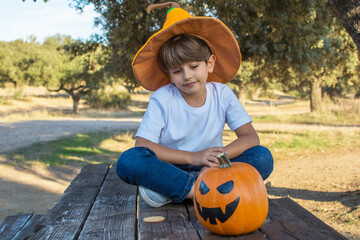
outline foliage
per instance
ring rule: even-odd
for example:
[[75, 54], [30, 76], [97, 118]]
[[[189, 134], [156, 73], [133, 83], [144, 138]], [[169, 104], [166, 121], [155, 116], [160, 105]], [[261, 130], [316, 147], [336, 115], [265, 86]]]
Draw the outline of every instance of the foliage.
[[36, 39], [31, 39], [30, 42], [25, 42], [21, 40], [18, 40], [10, 42], [0, 42], [0, 84], [4, 85], [7, 81], [20, 88], [26, 85], [33, 86], [41, 85], [40, 78], [44, 81], [51, 81], [56, 75], [56, 63], [58, 54], [56, 53], [56, 49], [48, 49], [46, 45], [40, 45], [36, 43]]
[[[262, 0], [236, 0], [226, 1], [204, 0], [179, 1], [183, 7], [194, 15], [214, 16], [220, 19], [232, 30], [240, 45], [243, 58], [243, 67], [233, 81], [238, 87], [239, 97], [244, 97], [249, 85], [255, 85], [266, 89], [273, 82], [281, 82], [284, 90], [296, 90], [310, 94], [311, 108], [315, 111], [320, 109], [321, 101], [321, 87], [332, 94], [344, 94], [348, 89], [359, 85], [356, 76], [358, 63], [353, 44], [332, 13], [325, 0], [290, 1], [282, 0], [278, 1]], [[119, 77], [123, 78], [125, 86], [130, 90], [134, 89], [138, 84], [134, 79], [130, 64], [136, 52], [156, 30], [160, 29], [164, 21], [164, 9], [148, 15], [144, 11], [150, 3], [157, 3], [157, 1], [73, 0], [79, 9], [92, 2], [102, 17], [97, 23], [103, 26], [110, 56], [109, 69]], [[339, 91], [332, 90], [333, 88], [340, 89]]]
[[100, 88], [100, 83], [104, 81], [103, 58], [103, 54], [101, 46], [98, 42], [90, 41], [83, 42], [78, 40], [76, 41], [71, 41], [58, 48], [61, 53], [67, 60], [64, 62], [61, 76], [58, 80], [57, 87], [52, 91], [65, 91], [73, 98], [73, 110], [75, 114], [77, 112], [77, 108], [80, 98], [86, 95], [92, 90]]
[[240, 87], [252, 83], [265, 88], [272, 82], [277, 81], [282, 83], [284, 90], [291, 90], [296, 89], [302, 91], [310, 92], [311, 106], [312, 110], [319, 110], [321, 103], [321, 87], [342, 86], [345, 90], [357, 81], [355, 68], [359, 65], [354, 45], [349, 41], [349, 37], [341, 27], [332, 13], [325, 0], [290, 1], [282, 0], [278, 1], [264, 0], [241, 0], [222, 1], [208, 0], [193, 0], [194, 9], [199, 9], [202, 14], [218, 17], [231, 29], [238, 40], [243, 56], [243, 62], [250, 62], [251, 67], [246, 66], [235, 79]]
[[91, 90], [99, 88], [100, 84], [106, 80], [104, 76], [104, 59], [105, 57], [102, 45], [99, 42], [90, 40], [84, 42], [79, 40], [73, 40], [67, 36], [56, 35], [46, 39], [43, 44], [37, 43], [35, 38], [31, 38], [28, 43], [21, 40], [9, 42], [0, 42], [0, 83], [3, 87], [7, 82], [13, 83], [16, 88], [21, 89], [25, 86], [45, 86], [52, 91], [65, 91], [73, 98], [73, 111], [76, 112], [79, 100]]
[[138, 83], [135, 79], [132, 70], [131, 63], [134, 56], [139, 49], [155, 31], [159, 30], [165, 20], [166, 15], [164, 11], [162, 13], [155, 9], [153, 14], [147, 14], [146, 9], [149, 4], [161, 1], [127, 0], [123, 1], [107, 0], [74, 0], [75, 6], [80, 9], [84, 8], [87, 4], [94, 4], [96, 11], [101, 14], [101, 18], [97, 19], [96, 25], [101, 25], [105, 33], [106, 42], [109, 58], [106, 67], [106, 69], [111, 75], [121, 79], [123, 84], [130, 92], [140, 85]]
[[108, 109], [126, 109], [129, 105], [131, 101], [130, 97], [130, 93], [124, 92], [113, 91], [109, 93], [102, 89], [99, 91], [91, 91], [85, 98], [86, 102], [89, 106], [93, 108]]
[[[350, 75], [355, 73], [347, 65], [353, 63], [358, 64], [357, 57], [354, 53], [355, 47], [348, 42], [349, 37], [343, 33], [344, 31], [332, 14], [325, 0], [312, 0], [314, 1], [280, 2], [275, 3], [292, 10], [286, 10], [287, 15], [284, 16], [284, 12], [274, 14], [278, 20], [285, 16], [285, 21], [289, 23], [279, 22], [275, 23], [274, 27], [291, 35], [274, 36], [275, 43], [288, 49], [279, 53], [281, 64], [278, 65], [279, 73], [285, 73], [284, 76], [293, 76], [295, 86], [289, 86], [292, 90], [298, 86], [308, 86], [310, 90], [311, 110], [316, 111], [321, 109], [321, 87], [327, 85], [333, 84], [341, 80], [342, 76]], [[283, 84], [286, 84], [287, 79], [282, 79]], [[291, 64], [285, 64], [285, 61], [290, 61]]]

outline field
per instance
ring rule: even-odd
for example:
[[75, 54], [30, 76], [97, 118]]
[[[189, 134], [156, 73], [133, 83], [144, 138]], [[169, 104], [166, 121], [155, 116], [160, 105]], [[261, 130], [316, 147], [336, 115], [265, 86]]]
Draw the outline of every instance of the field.
[[[261, 143], [272, 151], [275, 161], [275, 170], [266, 183], [269, 195], [272, 198], [288, 196], [341, 233], [350, 239], [360, 239], [360, 123], [359, 100], [342, 100], [335, 104], [326, 103], [326, 113], [313, 114], [309, 112], [309, 103], [305, 101], [297, 101], [289, 105], [271, 106], [250, 102], [244, 106], [254, 120], [254, 125], [260, 137]], [[93, 133], [78, 134], [48, 142], [38, 143], [11, 151], [0, 155], [0, 222], [6, 215], [27, 212], [44, 213], [57, 200], [69, 183], [84, 165], [104, 162], [112, 164], [123, 151], [133, 146], [135, 130], [103, 132], [97, 132], [95, 128]], [[41, 120], [60, 120], [65, 122], [71, 119], [82, 119], [86, 125], [86, 119], [140, 118], [145, 110], [149, 94], [132, 95], [133, 103], [127, 111], [101, 111], [90, 109], [80, 103], [80, 113], [76, 117], [71, 114], [71, 100], [63, 96], [50, 96], [43, 92], [41, 96], [30, 96], [15, 100], [5, 96], [0, 97], [0, 110], [1, 122], [5, 125], [18, 121]], [[224, 144], [232, 141], [235, 137], [233, 133], [224, 129]], [[1, 137], [0, 141], [7, 141]]]

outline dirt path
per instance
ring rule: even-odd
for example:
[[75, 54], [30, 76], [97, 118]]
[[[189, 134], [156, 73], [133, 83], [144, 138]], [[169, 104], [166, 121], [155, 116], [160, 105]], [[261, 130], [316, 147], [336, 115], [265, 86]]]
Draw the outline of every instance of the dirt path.
[[321, 219], [342, 234], [350, 239], [360, 239], [360, 152], [354, 152], [350, 153], [339, 153], [335, 155], [327, 156], [327, 154], [315, 156], [305, 156], [295, 161], [282, 161], [276, 162], [274, 172], [266, 182], [268, 193], [270, 197], [289, 197]]
[[37, 142], [51, 141], [62, 137], [66, 137], [78, 133], [84, 133], [100, 131], [122, 130], [131, 129], [136, 129], [139, 125], [141, 118], [123, 118], [121, 119], [69, 119], [47, 120], [27, 121], [23, 122], [5, 123], [0, 123], [0, 153], [10, 151], [22, 147], [29, 146]]
[[[347, 237], [360, 240], [360, 228], [359, 223], [360, 205], [360, 152], [344, 153], [339, 150], [338, 154], [332, 155], [304, 156], [295, 161], [284, 161], [276, 162], [275, 169], [272, 175], [266, 182], [270, 197], [290, 197]], [[58, 199], [80, 169], [64, 168], [49, 168], [39, 165], [34, 165], [30, 168], [22, 169], [3, 164], [0, 156], [0, 222], [7, 215], [32, 212], [40, 214], [46, 212]], [[0, 154], [21, 147], [25, 147], [37, 142], [48, 141], [78, 133], [84, 133], [98, 131], [111, 131], [117, 129], [136, 129], [140, 122], [141, 118], [109, 119], [67, 119], [32, 121], [12, 123], [0, 123]], [[360, 131], [360, 127], [328, 126], [289, 124], [253, 124], [257, 130], [268, 130], [305, 129], [310, 131], [329, 130]]]

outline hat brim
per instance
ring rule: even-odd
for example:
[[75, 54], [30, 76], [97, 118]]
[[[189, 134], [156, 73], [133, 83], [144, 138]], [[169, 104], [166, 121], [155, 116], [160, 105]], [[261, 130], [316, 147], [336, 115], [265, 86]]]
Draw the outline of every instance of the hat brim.
[[237, 42], [233, 34], [224, 23], [217, 19], [210, 17], [190, 17], [175, 23], [166, 28], [159, 31], [153, 35], [148, 40], [135, 56], [132, 65], [135, 76], [142, 86], [147, 90], [154, 91], [163, 86], [171, 83], [169, 76], [161, 69], [157, 62], [157, 54], [161, 46], [172, 37], [179, 34], [189, 34], [197, 36], [206, 41], [210, 46], [217, 59], [214, 70], [208, 77], [208, 81], [225, 83], [233, 79], [237, 73], [239, 69], [241, 61], [241, 53]]

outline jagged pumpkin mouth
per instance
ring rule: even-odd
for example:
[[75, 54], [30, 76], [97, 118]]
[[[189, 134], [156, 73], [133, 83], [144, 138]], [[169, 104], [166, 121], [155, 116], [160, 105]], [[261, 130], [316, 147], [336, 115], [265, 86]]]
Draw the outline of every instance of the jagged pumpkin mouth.
[[230, 203], [226, 205], [225, 212], [225, 214], [220, 207], [213, 208], [201, 207], [196, 198], [195, 196], [195, 204], [198, 211], [198, 212], [205, 222], [206, 222], [208, 218], [210, 222], [210, 224], [215, 225], [217, 224], [216, 219], [218, 219], [222, 224], [226, 221], [232, 216], [236, 209], [239, 203], [240, 199], [240, 197], [236, 198], [235, 200]]

